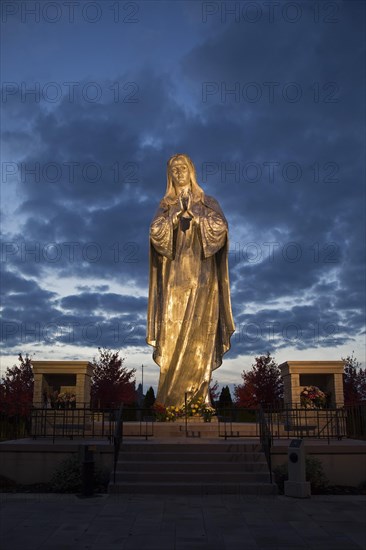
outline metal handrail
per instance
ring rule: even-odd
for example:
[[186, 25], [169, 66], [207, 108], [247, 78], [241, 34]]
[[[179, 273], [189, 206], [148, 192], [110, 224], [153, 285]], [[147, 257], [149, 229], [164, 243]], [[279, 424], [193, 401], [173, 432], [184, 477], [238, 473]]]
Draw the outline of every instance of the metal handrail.
[[336, 428], [335, 426], [336, 431], [336, 435], [338, 440], [341, 440], [343, 436], [341, 435], [339, 419], [338, 417], [340, 413], [345, 411], [342, 409], [336, 409], [335, 412], [335, 416], [331, 415], [329, 419], [323, 427], [323, 428], [318, 431], [318, 436], [319, 438], [324, 431], [325, 433], [325, 429], [327, 428], [327, 432], [328, 444], [330, 438], [329, 431], [328, 427], [333, 425], [332, 424], [335, 419]]
[[120, 448], [121, 444], [123, 440], [123, 403], [121, 403], [119, 410], [115, 427], [113, 442], [114, 442], [114, 467], [113, 472], [114, 484], [115, 482], [116, 473], [116, 469]]
[[272, 483], [272, 463], [271, 456], [272, 436], [271, 431], [268, 424], [266, 420], [265, 414], [261, 406], [257, 412], [257, 416], [259, 424], [260, 430], [260, 438], [261, 446], [266, 458], [270, 476], [270, 483]]

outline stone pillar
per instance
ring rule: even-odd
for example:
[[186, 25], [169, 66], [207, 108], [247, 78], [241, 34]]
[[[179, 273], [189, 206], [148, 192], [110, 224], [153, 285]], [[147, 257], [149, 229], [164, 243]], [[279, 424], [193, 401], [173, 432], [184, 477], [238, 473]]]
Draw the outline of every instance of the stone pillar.
[[93, 371], [93, 367], [89, 363], [84, 372], [78, 373], [77, 372], [76, 395], [76, 399], [77, 403], [83, 404], [85, 403], [89, 405], [90, 403], [91, 382], [91, 378]]
[[291, 407], [295, 407], [300, 405], [300, 395], [299, 374], [290, 371], [287, 363], [283, 363], [285, 364], [280, 365], [281, 373], [284, 383], [284, 402], [286, 406]]
[[332, 396], [333, 396], [335, 406], [338, 407], [343, 407], [344, 405], [344, 401], [343, 378], [343, 363], [342, 365], [342, 372], [340, 372], [334, 373], [333, 380]]
[[34, 377], [34, 382], [33, 401], [33, 405], [38, 406], [42, 403], [43, 399], [42, 393], [43, 393], [42, 385], [43, 381], [43, 375], [35, 369], [33, 364], [32, 362]]

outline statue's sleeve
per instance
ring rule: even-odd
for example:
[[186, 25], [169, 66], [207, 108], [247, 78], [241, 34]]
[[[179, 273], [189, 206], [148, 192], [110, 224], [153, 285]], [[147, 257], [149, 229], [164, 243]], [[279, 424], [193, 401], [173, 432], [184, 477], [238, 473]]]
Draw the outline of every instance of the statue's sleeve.
[[212, 256], [224, 246], [227, 240], [228, 228], [227, 222], [217, 202], [212, 199], [210, 206], [204, 205], [204, 215], [200, 217], [200, 228], [204, 254], [205, 258]]
[[150, 226], [150, 240], [155, 250], [160, 254], [170, 259], [173, 259], [173, 223], [171, 218], [169, 215], [169, 208], [161, 203]]

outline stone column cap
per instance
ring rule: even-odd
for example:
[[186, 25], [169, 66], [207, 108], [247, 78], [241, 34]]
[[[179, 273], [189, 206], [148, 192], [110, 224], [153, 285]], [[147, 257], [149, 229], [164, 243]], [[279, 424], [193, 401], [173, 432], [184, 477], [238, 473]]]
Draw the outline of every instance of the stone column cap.
[[345, 361], [333, 360], [328, 361], [316, 360], [304, 360], [300, 361], [287, 361], [279, 365], [281, 372], [282, 376], [290, 374], [342, 374], [344, 370]]
[[94, 368], [92, 363], [90, 361], [59, 360], [39, 360], [33, 361], [32, 359], [32, 365], [34, 374], [82, 374], [91, 376]]

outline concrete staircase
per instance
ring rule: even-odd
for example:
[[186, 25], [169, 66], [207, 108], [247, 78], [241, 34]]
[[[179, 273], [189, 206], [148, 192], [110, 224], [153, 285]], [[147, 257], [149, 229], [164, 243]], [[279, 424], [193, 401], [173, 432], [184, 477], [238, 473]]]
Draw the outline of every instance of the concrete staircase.
[[192, 494], [255, 494], [277, 494], [277, 486], [271, 482], [265, 457], [258, 443], [229, 443], [221, 442], [157, 443], [144, 442], [138, 443], [124, 443], [121, 448], [116, 470], [116, 481], [109, 484], [109, 493]]

